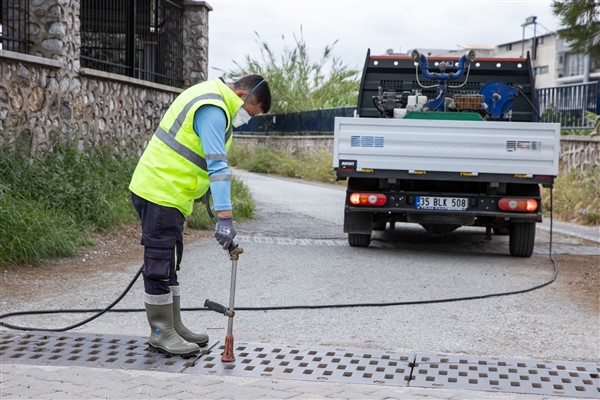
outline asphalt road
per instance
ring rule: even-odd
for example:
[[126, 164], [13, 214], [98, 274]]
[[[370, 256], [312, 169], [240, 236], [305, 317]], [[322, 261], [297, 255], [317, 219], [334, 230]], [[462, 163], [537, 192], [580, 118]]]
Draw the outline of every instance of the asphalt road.
[[[317, 184], [235, 171], [251, 188], [257, 206], [256, 219], [238, 225], [239, 241], [245, 251], [238, 263], [236, 306], [269, 306], [374, 303], [453, 298], [525, 289], [549, 281], [554, 270], [547, 254], [536, 253], [529, 259], [513, 258], [508, 255], [508, 237], [497, 236], [490, 242], [484, 241], [482, 229], [463, 228], [444, 238], [430, 238], [418, 225], [398, 224], [395, 232], [376, 233], [370, 248], [350, 248], [342, 229], [344, 190], [342, 186]], [[404, 306], [281, 311], [239, 311], [233, 324], [236, 341], [303, 344], [408, 351], [460, 353], [503, 357], [598, 361], [600, 316], [597, 296], [590, 302], [574, 295], [562, 272], [555, 284], [529, 293], [481, 300]], [[211, 237], [187, 245], [180, 275], [184, 307], [200, 307], [206, 298], [227, 304], [229, 296], [230, 260]], [[136, 262], [118, 271], [94, 271], [86, 281], [73, 281], [74, 290], [50, 292], [19, 305], [18, 309], [102, 307], [116, 297], [139, 266]], [[144, 314], [109, 314], [77, 330], [88, 332], [146, 335], [148, 330]], [[187, 312], [183, 317], [191, 329], [206, 329], [213, 338], [224, 337], [227, 320], [222, 315], [208, 312]], [[119, 307], [142, 307], [142, 284], [138, 281]], [[578, 268], [589, 268], [589, 276], [598, 277], [598, 257], [580, 257]], [[538, 230], [536, 246], [543, 248], [548, 246], [548, 233]], [[62, 325], [80, 320], [82, 315], [63, 316], [53, 324]], [[573, 238], [556, 236], [555, 243], [583, 245]], [[39, 317], [28, 317], [18, 321], [39, 326]], [[574, 265], [559, 265], [564, 270]]]

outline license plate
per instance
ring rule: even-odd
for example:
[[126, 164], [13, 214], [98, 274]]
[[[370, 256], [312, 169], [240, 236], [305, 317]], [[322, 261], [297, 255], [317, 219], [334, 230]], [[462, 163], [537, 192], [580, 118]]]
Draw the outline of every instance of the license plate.
[[438, 197], [430, 196], [416, 196], [416, 209], [443, 210], [468, 210], [468, 199], [466, 198]]

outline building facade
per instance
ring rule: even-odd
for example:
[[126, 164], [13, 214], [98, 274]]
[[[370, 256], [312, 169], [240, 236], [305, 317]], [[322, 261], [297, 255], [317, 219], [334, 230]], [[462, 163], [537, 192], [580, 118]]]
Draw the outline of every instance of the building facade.
[[[559, 36], [558, 32], [551, 32], [538, 37], [497, 45], [495, 51], [495, 57], [522, 57], [528, 53], [531, 55], [532, 65], [535, 75], [535, 82], [536, 88], [552, 87], [570, 84], [579, 84], [583, 82], [584, 55], [572, 51], [569, 47]], [[600, 60], [592, 58], [590, 69], [590, 81], [600, 81]]]

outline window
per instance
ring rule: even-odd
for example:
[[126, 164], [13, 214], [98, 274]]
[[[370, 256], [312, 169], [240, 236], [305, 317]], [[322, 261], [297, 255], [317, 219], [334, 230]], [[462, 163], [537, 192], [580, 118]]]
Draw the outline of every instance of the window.
[[15, 0], [2, 0], [0, 3], [0, 49], [24, 53], [28, 53], [28, 48], [33, 44], [29, 39], [27, 28], [29, 21], [29, 1]]
[[513, 50], [512, 49], [512, 42], [511, 44], [507, 44], [506, 46], [506, 50], [509, 51]]
[[583, 74], [583, 56], [579, 54], [567, 54], [565, 57], [565, 76], [575, 76]]
[[183, 0], [81, 0], [80, 10], [81, 16], [81, 63], [83, 67], [91, 68], [124, 75], [168, 85], [182, 87], [183, 80]]
[[549, 70], [548, 66], [538, 66], [540, 67], [535, 67], [535, 69], [534, 70], [536, 75], [543, 74], [545, 74], [549, 72]]

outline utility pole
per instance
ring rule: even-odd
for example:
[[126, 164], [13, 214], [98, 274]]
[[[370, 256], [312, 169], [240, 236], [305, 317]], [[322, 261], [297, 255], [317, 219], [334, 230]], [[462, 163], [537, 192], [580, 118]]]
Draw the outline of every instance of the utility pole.
[[536, 43], [535, 45], [536, 37], [536, 24], [537, 16], [531, 16], [527, 18], [526, 18], [525, 22], [521, 25], [523, 29], [522, 30], [522, 45], [521, 58], [525, 57], [524, 56], [525, 34], [525, 27], [532, 24], [534, 25], [534, 35], [532, 49], [532, 57], [535, 61], [536, 57]]

